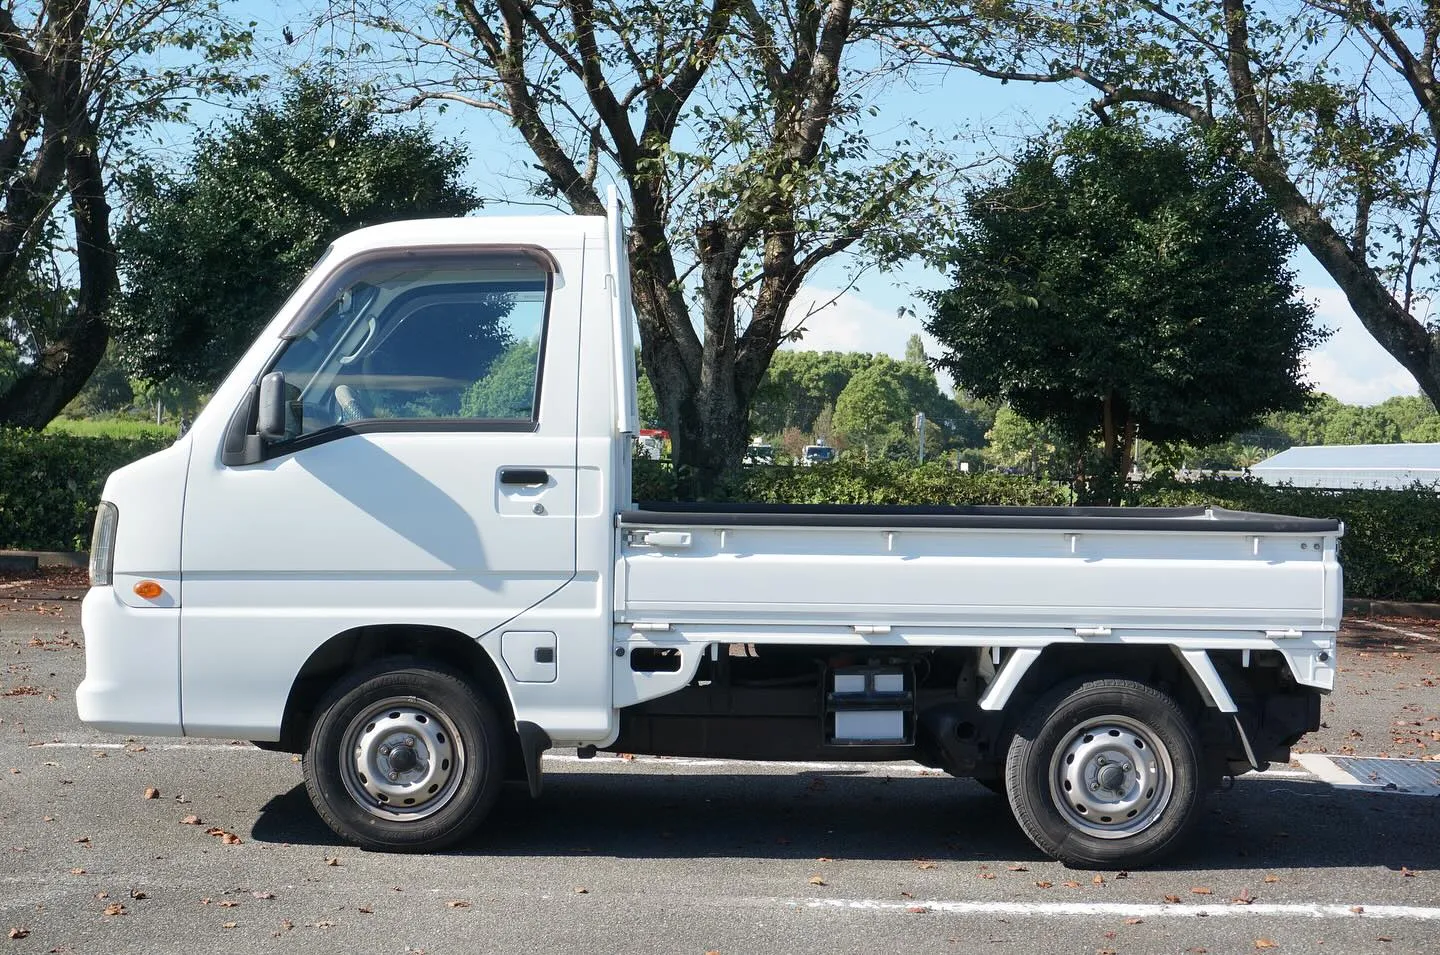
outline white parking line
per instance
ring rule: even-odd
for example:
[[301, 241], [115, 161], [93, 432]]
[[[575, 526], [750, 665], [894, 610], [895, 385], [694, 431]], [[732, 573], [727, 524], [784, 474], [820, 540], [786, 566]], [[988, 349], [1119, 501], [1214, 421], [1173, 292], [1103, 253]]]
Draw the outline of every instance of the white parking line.
[[866, 899], [824, 899], [812, 898], [789, 901], [791, 907], [815, 909], [840, 909], [883, 912], [912, 912], [917, 909], [947, 914], [1049, 917], [1097, 916], [1138, 917], [1149, 919], [1216, 917], [1270, 917], [1407, 919], [1425, 921], [1440, 921], [1440, 907], [1302, 903], [1205, 904], [1101, 903], [1033, 903], [990, 901], [912, 901], [900, 902]]
[[144, 751], [183, 751], [187, 750], [212, 751], [265, 752], [247, 742], [237, 743], [156, 743], [139, 741], [127, 743], [57, 741], [49, 741], [44, 743], [30, 744], [30, 748], [53, 748], [119, 750], [135, 747], [144, 747]]
[[1378, 622], [1367, 618], [1351, 622], [1358, 626], [1368, 626], [1408, 636], [1417, 639], [1429, 642], [1440, 642], [1440, 638], [1435, 636], [1404, 628]]

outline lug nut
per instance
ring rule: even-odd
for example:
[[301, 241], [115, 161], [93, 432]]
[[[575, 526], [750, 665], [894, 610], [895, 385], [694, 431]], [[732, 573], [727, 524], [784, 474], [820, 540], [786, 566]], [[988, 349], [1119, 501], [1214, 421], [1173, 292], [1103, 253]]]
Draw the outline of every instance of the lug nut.
[[393, 782], [398, 780], [399, 776], [398, 772], [392, 770], [388, 774], [389, 780]]
[[407, 736], [404, 741], [405, 746], [413, 748], [416, 743], [416, 738]]

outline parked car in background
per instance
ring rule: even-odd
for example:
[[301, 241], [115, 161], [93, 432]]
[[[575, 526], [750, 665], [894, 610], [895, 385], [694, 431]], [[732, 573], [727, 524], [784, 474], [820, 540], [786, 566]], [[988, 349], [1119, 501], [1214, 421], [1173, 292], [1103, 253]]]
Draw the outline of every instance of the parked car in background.
[[834, 447], [827, 445], [822, 438], [817, 444], [804, 447], [800, 462], [806, 466], [831, 462], [836, 459], [837, 451]]

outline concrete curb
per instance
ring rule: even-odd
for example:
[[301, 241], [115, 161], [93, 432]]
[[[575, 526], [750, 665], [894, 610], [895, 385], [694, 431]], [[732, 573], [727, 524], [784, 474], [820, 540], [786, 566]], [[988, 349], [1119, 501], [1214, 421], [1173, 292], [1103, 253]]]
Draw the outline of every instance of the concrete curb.
[[64, 552], [21, 550], [0, 550], [0, 560], [7, 558], [16, 558], [18, 563], [33, 561], [30, 567], [49, 568], [56, 567], [87, 568], [89, 560], [88, 552]]
[[1346, 616], [1357, 617], [1406, 617], [1440, 621], [1440, 604], [1390, 601], [1363, 599], [1345, 599], [1344, 604], [1344, 612]]

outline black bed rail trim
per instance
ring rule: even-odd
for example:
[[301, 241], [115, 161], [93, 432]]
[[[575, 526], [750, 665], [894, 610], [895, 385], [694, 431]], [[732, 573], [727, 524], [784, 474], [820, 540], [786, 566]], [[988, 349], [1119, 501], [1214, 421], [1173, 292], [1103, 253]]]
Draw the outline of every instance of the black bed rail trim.
[[1153, 507], [884, 506], [880, 505], [744, 504], [647, 502], [619, 514], [621, 526], [694, 525], [721, 527], [755, 526], [914, 529], [979, 528], [1072, 531], [1099, 531], [1239, 532], [1255, 534], [1323, 534], [1341, 531], [1339, 520], [1284, 516], [1206, 507], [1161, 508]]

